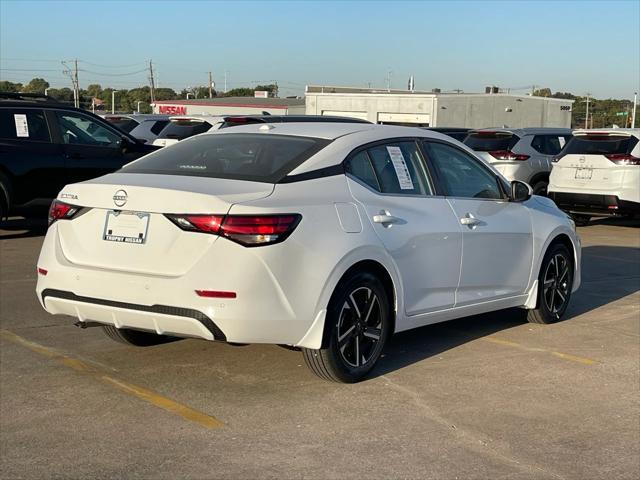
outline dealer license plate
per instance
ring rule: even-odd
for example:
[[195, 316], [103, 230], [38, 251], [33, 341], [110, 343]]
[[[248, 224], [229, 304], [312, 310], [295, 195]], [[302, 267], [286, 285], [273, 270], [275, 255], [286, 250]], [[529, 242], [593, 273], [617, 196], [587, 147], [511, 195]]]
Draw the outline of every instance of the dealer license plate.
[[116, 242], [140, 244], [144, 244], [146, 240], [150, 215], [149, 213], [130, 212], [120, 211], [108, 211], [106, 217], [103, 240]]
[[575, 179], [588, 180], [592, 178], [593, 169], [591, 168], [577, 168], [576, 171], [575, 175]]

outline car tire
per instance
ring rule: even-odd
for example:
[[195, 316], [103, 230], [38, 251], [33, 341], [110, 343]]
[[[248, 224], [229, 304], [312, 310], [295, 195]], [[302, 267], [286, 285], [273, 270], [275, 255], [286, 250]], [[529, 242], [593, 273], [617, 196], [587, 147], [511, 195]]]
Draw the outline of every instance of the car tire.
[[527, 319], [531, 323], [548, 324], [557, 322], [565, 312], [570, 301], [574, 270], [573, 258], [566, 246], [558, 243], [550, 246], [545, 255], [542, 263], [538, 279], [537, 308], [528, 311]]
[[546, 197], [547, 195], [548, 183], [547, 181], [540, 181], [531, 187], [534, 195], [544, 196]]
[[572, 214], [571, 217], [576, 225], [577, 226], [583, 227], [588, 225], [591, 218], [590, 216], [581, 214]]
[[322, 379], [344, 383], [353, 383], [359, 381], [369, 374], [380, 357], [385, 344], [392, 331], [392, 314], [388, 295], [381, 281], [373, 273], [362, 271], [353, 273], [340, 282], [329, 303], [326, 320], [327, 347], [319, 349], [302, 349], [305, 362], [309, 369]]
[[0, 223], [8, 217], [11, 198], [11, 188], [10, 183], [7, 177], [0, 172]]
[[110, 325], [106, 325], [101, 327], [105, 334], [114, 341], [132, 346], [143, 347], [158, 345], [178, 340], [179, 338], [170, 336], [160, 335], [154, 333], [128, 329], [119, 329]]

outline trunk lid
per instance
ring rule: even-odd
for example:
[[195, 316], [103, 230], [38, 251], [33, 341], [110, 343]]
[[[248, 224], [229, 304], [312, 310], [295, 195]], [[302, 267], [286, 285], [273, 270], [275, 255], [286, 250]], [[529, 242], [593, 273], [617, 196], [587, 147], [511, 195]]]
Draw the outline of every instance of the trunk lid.
[[[60, 201], [89, 209], [72, 220], [60, 220], [56, 223], [60, 247], [65, 258], [70, 262], [80, 266], [152, 275], [173, 276], [184, 275], [219, 238], [213, 235], [183, 231], [164, 216], [168, 213], [213, 214], [226, 215], [233, 204], [267, 198], [273, 191], [275, 185], [266, 183], [198, 177], [115, 173], [91, 181], [70, 185], [64, 188], [58, 197]], [[104, 239], [118, 237], [125, 235], [127, 239], [139, 238], [140, 243], [131, 243], [127, 240], [114, 241]]]

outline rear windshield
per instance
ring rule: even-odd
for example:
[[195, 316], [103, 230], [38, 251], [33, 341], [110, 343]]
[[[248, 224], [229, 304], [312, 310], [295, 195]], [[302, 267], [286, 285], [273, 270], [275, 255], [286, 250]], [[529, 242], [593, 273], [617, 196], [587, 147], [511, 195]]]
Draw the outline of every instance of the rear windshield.
[[617, 153], [626, 154], [630, 153], [638, 142], [638, 139], [632, 136], [620, 135], [581, 135], [572, 137], [560, 154], [564, 155], [569, 154], [610, 154]]
[[129, 118], [123, 117], [106, 117], [105, 119], [111, 124], [122, 130], [127, 133], [130, 133], [135, 127], [139, 125], [137, 121]]
[[207, 135], [193, 138], [159, 150], [125, 166], [121, 171], [127, 173], [141, 173], [196, 176], [253, 181], [269, 183], [276, 183], [283, 179], [288, 173], [330, 143], [326, 140], [314, 138], [261, 134], [230, 133]]
[[469, 134], [465, 139], [463, 143], [475, 151], [501, 151], [510, 150], [518, 141], [520, 137], [507, 132], [475, 132]]
[[210, 123], [198, 120], [171, 120], [169, 124], [162, 130], [158, 138], [165, 138], [181, 140], [208, 131], [212, 126]]

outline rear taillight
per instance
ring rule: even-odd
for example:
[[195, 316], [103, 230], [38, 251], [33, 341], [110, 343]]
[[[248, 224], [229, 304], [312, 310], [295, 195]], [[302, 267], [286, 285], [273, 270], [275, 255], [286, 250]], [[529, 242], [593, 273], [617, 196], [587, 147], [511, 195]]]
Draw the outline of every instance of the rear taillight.
[[613, 153], [615, 154], [605, 154], [606, 158], [607, 158], [615, 164], [620, 165], [640, 165], [640, 158], [627, 154]]
[[285, 240], [295, 229], [301, 219], [301, 215], [297, 214], [267, 215], [187, 215], [166, 214], [166, 217], [183, 230], [206, 233], [222, 236], [247, 247], [271, 245]]
[[496, 151], [489, 151], [488, 153], [498, 160], [513, 161], [525, 161], [531, 157], [529, 155], [521, 154], [517, 154], [512, 152], [508, 150], [500, 150]]
[[56, 221], [62, 219], [70, 219], [77, 215], [82, 209], [82, 207], [72, 205], [56, 200], [54, 200], [51, 205], [49, 210], [48, 217], [48, 224], [50, 225]]

